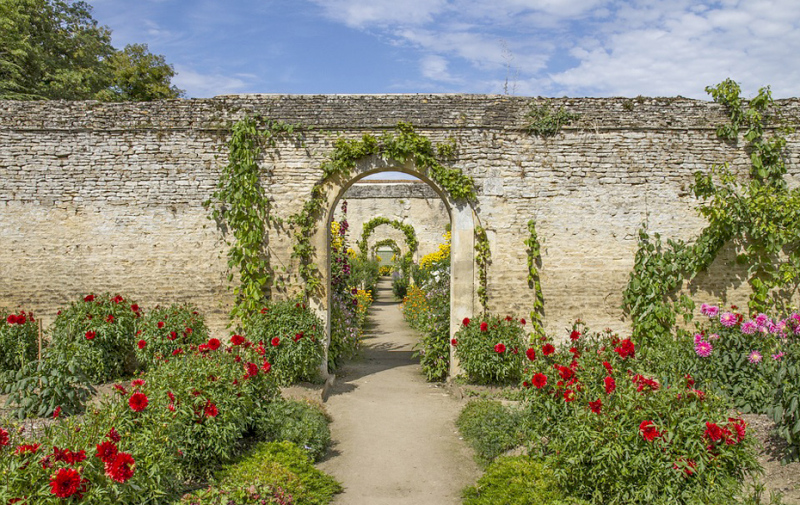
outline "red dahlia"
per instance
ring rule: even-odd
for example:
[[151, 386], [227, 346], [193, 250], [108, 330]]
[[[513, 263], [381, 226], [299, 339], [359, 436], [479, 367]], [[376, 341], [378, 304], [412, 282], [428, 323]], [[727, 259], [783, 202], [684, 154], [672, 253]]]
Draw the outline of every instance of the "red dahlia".
[[266, 359], [262, 365], [261, 369], [264, 373], [268, 373], [271, 369], [271, 365]]
[[450, 342], [452, 346], [457, 346], [457, 339], [453, 338]]
[[213, 403], [209, 400], [206, 404], [204, 408], [204, 415], [207, 417], [216, 417], [219, 413], [218, 409], [214, 403]]
[[81, 484], [81, 476], [75, 469], [69, 468], [61, 468], [51, 477], [50, 481], [51, 493], [61, 498], [67, 498], [78, 492]]
[[211, 351], [214, 351], [218, 349], [221, 345], [221, 343], [219, 339], [215, 338], [211, 338], [208, 342], [208, 346]]
[[549, 343], [547, 343], [542, 347], [542, 351], [543, 355], [548, 356], [554, 353], [555, 349], [553, 345]]
[[115, 458], [118, 453], [118, 449], [115, 443], [111, 441], [105, 441], [100, 444], [96, 444], [96, 452], [95, 456], [105, 463], [109, 463]]
[[639, 428], [640, 432], [645, 440], [650, 442], [657, 438], [662, 437], [663, 433], [658, 431], [654, 423], [650, 420], [646, 420], [641, 423]]
[[242, 345], [245, 341], [244, 337], [240, 336], [242, 335], [235, 334], [231, 337], [231, 344], [235, 346]]
[[149, 401], [147, 396], [141, 392], [137, 392], [130, 396], [128, 403], [131, 409], [136, 412], [140, 412], [144, 410], [147, 406]]
[[249, 362], [248, 362], [246, 366], [246, 371], [247, 377], [253, 377], [258, 375], [258, 367], [255, 363]]
[[505, 344], [501, 343], [497, 343], [494, 347], [495, 352], [501, 354], [505, 352], [506, 351], [506, 347]]
[[138, 348], [141, 350], [145, 348], [147, 344], [146, 340], [140, 339], [137, 344]]
[[615, 380], [613, 377], [605, 377], [604, 380], [605, 389], [607, 394], [611, 394], [615, 391], [616, 387]]
[[94, 300], [94, 295], [91, 294], [84, 297], [84, 301], [86, 302], [90, 302]]
[[541, 373], [536, 373], [532, 378], [532, 383], [537, 389], [541, 389], [543, 387], [547, 384], [547, 376]]
[[470, 323], [470, 319], [468, 318], [464, 318], [462, 322], [463, 326], [468, 326]]
[[280, 342], [280, 338], [278, 337], [273, 337], [271, 340], [271, 345], [274, 346], [278, 346]]
[[9, 432], [4, 429], [0, 428], [0, 447], [9, 445], [10, 441]]
[[581, 334], [579, 331], [575, 330], [573, 330], [570, 335], [570, 339], [573, 341], [575, 341], [579, 339], [581, 335]]
[[158, 323], [157, 321], [157, 328], [160, 329], [164, 327], [165, 323], [163, 321], [159, 321]]
[[482, 332], [486, 332], [488, 329], [488, 323], [484, 322], [483, 321], [480, 325], [480, 331]]
[[532, 348], [530, 348], [526, 350], [526, 356], [529, 360], [534, 361], [536, 358], [536, 354], [534, 349]]
[[106, 436], [111, 440], [116, 443], [118, 443], [121, 439], [120, 435], [118, 433], [114, 427], [111, 427], [109, 431]]
[[595, 401], [591, 402], [589, 402], [589, 406], [592, 412], [597, 414], [601, 414], [602, 402], [599, 398]]
[[85, 337], [87, 340], [91, 340], [95, 338], [96, 336], [96, 332], [94, 331], [88, 331], [85, 333]]
[[7, 323], [10, 324], [16, 324], [17, 322], [17, 316], [14, 314], [10, 314], [7, 318]]
[[135, 462], [132, 456], [127, 453], [119, 452], [111, 461], [105, 463], [105, 474], [110, 478], [118, 482], [123, 483], [130, 479], [134, 475], [135, 469]]

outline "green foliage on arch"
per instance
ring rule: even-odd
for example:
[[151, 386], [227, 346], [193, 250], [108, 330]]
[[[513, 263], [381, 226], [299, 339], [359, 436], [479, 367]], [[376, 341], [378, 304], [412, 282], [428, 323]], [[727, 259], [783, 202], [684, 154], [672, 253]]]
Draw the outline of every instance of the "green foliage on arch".
[[408, 247], [408, 251], [405, 256], [409, 261], [418, 248], [418, 240], [414, 229], [412, 225], [406, 224], [398, 220], [391, 220], [385, 217], [376, 217], [363, 224], [363, 230], [361, 238], [358, 244], [362, 258], [366, 258], [368, 254], [368, 240], [375, 228], [381, 225], [388, 225], [393, 227], [404, 233], [406, 243]]
[[298, 259], [298, 272], [305, 284], [305, 293], [307, 297], [321, 288], [321, 276], [313, 260], [315, 251], [310, 242], [310, 238], [316, 229], [318, 220], [326, 203], [326, 185], [333, 178], [346, 179], [351, 175], [359, 160], [371, 155], [402, 163], [413, 162], [417, 170], [423, 175], [429, 177], [444, 189], [454, 200], [473, 201], [476, 197], [474, 180], [459, 169], [445, 166], [440, 160], [452, 159], [456, 152], [455, 140], [435, 146], [431, 140], [417, 133], [410, 123], [399, 122], [394, 133], [386, 133], [379, 138], [365, 133], [360, 140], [339, 139], [335, 142], [333, 151], [322, 164], [323, 179], [312, 187], [311, 197], [299, 212], [288, 220], [294, 227], [293, 235], [295, 241], [292, 257]]
[[390, 238], [386, 238], [378, 241], [374, 244], [371, 249], [371, 255], [374, 257], [378, 249], [382, 247], [390, 247], [393, 251], [395, 255], [399, 255], [401, 251], [400, 247], [397, 244], [394, 240]]

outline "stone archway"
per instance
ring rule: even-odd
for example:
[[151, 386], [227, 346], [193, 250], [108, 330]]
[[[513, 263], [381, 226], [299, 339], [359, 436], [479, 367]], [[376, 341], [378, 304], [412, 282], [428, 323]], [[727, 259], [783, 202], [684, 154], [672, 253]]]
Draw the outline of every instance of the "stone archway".
[[[463, 318], [472, 316], [475, 312], [476, 299], [475, 278], [475, 230], [478, 224], [476, 215], [469, 202], [455, 200], [433, 180], [420, 171], [410, 162], [403, 164], [372, 155], [358, 162], [350, 177], [345, 180], [338, 178], [329, 180], [326, 184], [325, 202], [322, 213], [313, 233], [308, 239], [317, 252], [317, 264], [319, 265], [323, 289], [320, 295], [309, 299], [312, 306], [325, 323], [328, 340], [326, 347], [326, 356], [321, 370], [324, 377], [328, 377], [327, 362], [327, 346], [330, 342], [331, 320], [330, 310], [331, 306], [330, 251], [331, 236], [330, 225], [334, 212], [347, 190], [359, 180], [368, 175], [389, 171], [402, 172], [416, 177], [426, 183], [437, 193], [444, 203], [450, 217], [451, 231], [451, 278], [450, 301], [450, 333], [452, 337], [458, 329]], [[454, 375], [459, 368], [451, 347], [450, 354], [450, 376]]]

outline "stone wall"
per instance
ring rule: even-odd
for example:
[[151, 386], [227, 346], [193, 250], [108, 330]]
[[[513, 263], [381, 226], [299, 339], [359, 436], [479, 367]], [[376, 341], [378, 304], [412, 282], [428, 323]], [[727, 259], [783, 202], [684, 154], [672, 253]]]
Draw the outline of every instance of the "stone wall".
[[[635, 254], [637, 231], [642, 223], [666, 237], [692, 239], [704, 225], [689, 190], [693, 172], [726, 162], [743, 174], [749, 160], [741, 146], [718, 140], [714, 126], [726, 120], [723, 108], [713, 103], [678, 98], [554, 99], [551, 104], [581, 115], [579, 120], [551, 139], [528, 135], [522, 126], [529, 106], [542, 100], [520, 97], [465, 95], [290, 95], [237, 95], [211, 99], [112, 104], [92, 102], [0, 102], [0, 305], [32, 309], [49, 321], [58, 309], [86, 292], [124, 292], [144, 306], [190, 300], [209, 316], [212, 329], [223, 333], [231, 297], [227, 290], [224, 236], [201, 203], [210, 197], [225, 159], [229, 124], [249, 113], [300, 125], [299, 136], [283, 141], [263, 154], [262, 165], [275, 216], [286, 218], [300, 209], [321, 176], [319, 167], [337, 137], [356, 139], [365, 133], [382, 134], [404, 120], [435, 142], [456, 138], [459, 154], [453, 165], [475, 178], [479, 194], [474, 216], [488, 231], [493, 256], [489, 274], [489, 304], [492, 311], [527, 315], [534, 295], [527, 285], [525, 240], [528, 220], [535, 219], [543, 247], [542, 283], [545, 297], [546, 328], [558, 332], [577, 316], [593, 327], [627, 328], [619, 304]], [[729, 253], [694, 287], [697, 301], [722, 298], [741, 304], [744, 296]], [[274, 269], [292, 271], [291, 234], [284, 228], [269, 234]], [[793, 180], [799, 175], [798, 135], [790, 136], [788, 164]], [[794, 122], [800, 115], [799, 100], [782, 101]]]

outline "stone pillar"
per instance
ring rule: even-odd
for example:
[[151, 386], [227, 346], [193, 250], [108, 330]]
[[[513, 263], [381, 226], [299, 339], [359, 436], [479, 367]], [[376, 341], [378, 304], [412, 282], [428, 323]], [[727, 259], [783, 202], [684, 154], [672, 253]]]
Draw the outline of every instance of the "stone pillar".
[[[464, 203], [452, 206], [451, 213], [451, 248], [450, 335], [452, 339], [459, 328], [464, 317], [474, 317], [475, 300], [474, 281], [475, 257], [474, 241], [475, 217], [471, 205]], [[450, 369], [449, 374], [452, 378], [461, 371], [455, 355], [453, 346], [450, 346]]]

